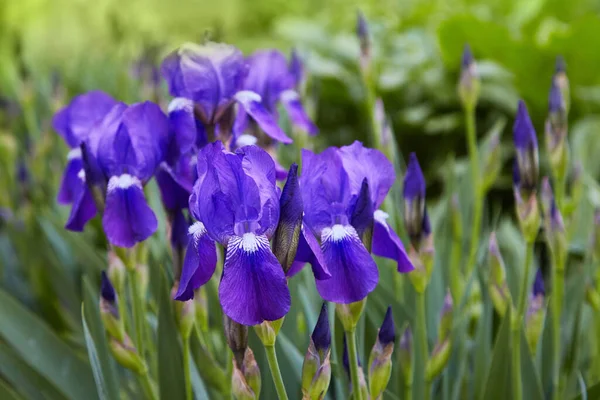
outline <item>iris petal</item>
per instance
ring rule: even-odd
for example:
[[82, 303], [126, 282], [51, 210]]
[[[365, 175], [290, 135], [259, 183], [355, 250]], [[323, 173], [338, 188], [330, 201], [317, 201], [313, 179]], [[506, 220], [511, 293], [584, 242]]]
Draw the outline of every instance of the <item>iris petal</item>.
[[[77, 189], [81, 184], [78, 175], [82, 169], [83, 165], [81, 157], [76, 157], [68, 160], [67, 166], [65, 168], [57, 197], [57, 201], [61, 204], [71, 204], [75, 199]], [[78, 148], [73, 150], [79, 150]]]
[[245, 111], [259, 126], [268, 136], [284, 144], [289, 144], [293, 142], [278, 125], [276, 119], [267, 110], [262, 103], [261, 96], [254, 92], [250, 91], [240, 91], [235, 96], [235, 98]]
[[85, 181], [85, 175], [81, 169], [76, 181], [73, 182], [73, 202], [69, 218], [65, 226], [66, 229], [79, 232], [82, 231], [86, 223], [95, 216], [97, 211], [93, 196]]
[[388, 216], [385, 212], [378, 210], [374, 214], [374, 226], [372, 246], [372, 251], [375, 255], [391, 259], [397, 261], [397, 268], [399, 273], [405, 273], [414, 270], [414, 267], [411, 262], [400, 239], [394, 230], [389, 225], [386, 220]]
[[303, 223], [295, 260], [288, 272], [288, 277], [291, 277], [298, 273], [304, 266], [307, 263], [311, 264], [313, 273], [316, 279], [322, 280], [329, 279], [331, 276], [328, 269], [319, 243], [305, 223]]
[[318, 132], [318, 128], [309, 118], [304, 109], [299, 96], [294, 90], [287, 90], [282, 92], [280, 96], [281, 101], [292, 123], [305, 131], [311, 135], [316, 135]]
[[266, 236], [257, 236], [251, 233], [247, 233], [242, 236], [232, 237], [227, 247], [227, 252], [222, 279], [219, 289], [219, 296], [224, 313], [236, 322], [246, 325], [256, 325], [266, 320], [271, 321], [282, 318], [289, 310], [291, 303], [290, 293], [288, 288], [283, 270], [270, 249], [269, 242]]

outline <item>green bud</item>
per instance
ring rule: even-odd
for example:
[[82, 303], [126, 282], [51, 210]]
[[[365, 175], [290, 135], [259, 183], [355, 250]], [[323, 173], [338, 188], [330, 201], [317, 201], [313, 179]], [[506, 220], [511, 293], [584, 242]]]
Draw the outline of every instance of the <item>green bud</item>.
[[460, 79], [458, 85], [458, 95], [464, 108], [470, 109], [475, 108], [478, 101], [480, 89], [480, 81], [476, 63], [474, 59], [469, 46], [465, 45], [462, 58]]
[[234, 363], [232, 375], [232, 393], [234, 398], [238, 400], [254, 400], [258, 398], [253, 391], [246, 381], [241, 370], [237, 368]]
[[206, 292], [206, 288], [203, 286], [198, 289], [195, 292], [193, 300], [195, 304], [196, 323], [198, 328], [203, 332], [208, 332], [208, 317], [209, 319], [208, 310], [208, 301]]
[[126, 269], [124, 264], [120, 257], [116, 253], [116, 252], [111, 249], [108, 252], [108, 267], [107, 274], [109, 278], [116, 290], [118, 294], [124, 293], [125, 288], [126, 276]]
[[362, 300], [357, 302], [346, 304], [336, 304], [336, 312], [339, 318], [342, 323], [345, 332], [352, 332], [354, 331], [362, 313], [366, 303], [366, 297]]
[[435, 346], [430, 358], [427, 362], [425, 374], [426, 376], [426, 380], [430, 382], [441, 373], [447, 364], [450, 356], [452, 345], [452, 341], [450, 337], [439, 343]]
[[147, 369], [146, 365], [144, 361], [137, 352], [131, 341], [131, 339], [126, 335], [123, 341], [119, 341], [114, 338], [109, 338], [109, 347], [114, 357], [119, 364], [139, 375], [142, 375], [146, 373]]
[[238, 366], [242, 366], [244, 362], [244, 358], [248, 345], [248, 327], [234, 321], [225, 314], [223, 316], [224, 332], [229, 348], [231, 349], [234, 355], [234, 359]]
[[266, 346], [274, 346], [275, 344], [278, 333], [283, 323], [284, 318], [274, 321], [264, 321], [260, 324], [254, 326], [255, 332], [265, 347]]
[[261, 376], [259, 367], [255, 359], [253, 352], [250, 348], [247, 348], [244, 359], [243, 369], [243, 373], [245, 378], [248, 385], [256, 396], [256, 398], [260, 398], [261, 384]]
[[516, 204], [517, 214], [521, 230], [526, 242], [532, 244], [535, 240], [541, 224], [541, 217], [537, 198], [535, 192], [530, 195], [527, 199], [523, 199], [518, 189], [515, 188], [514, 192]]
[[510, 292], [507, 285], [506, 278], [505, 265], [498, 246], [495, 232], [492, 232], [489, 241], [489, 253], [488, 262], [489, 268], [488, 289], [495, 308], [499, 315], [503, 316], [506, 311], [506, 307], [511, 304]]
[[142, 300], [145, 300], [148, 291], [149, 281], [149, 272], [148, 265], [144, 263], [136, 265], [136, 278], [138, 281], [140, 295], [142, 296]]
[[325, 395], [329, 387], [331, 376], [330, 353], [330, 349], [326, 349], [322, 359], [319, 352], [311, 338], [308, 350], [305, 356], [302, 371], [302, 391], [304, 400], [321, 400]]
[[440, 315], [440, 322], [438, 330], [438, 341], [443, 341], [449, 336], [452, 329], [453, 315], [453, 303], [452, 296], [448, 290], [444, 299], [444, 305], [442, 308]]
[[547, 121], [545, 127], [545, 138], [548, 155], [553, 177], [554, 177], [556, 182], [563, 185], [567, 176], [569, 165], [569, 152], [570, 154], [566, 133], [560, 134], [553, 132], [550, 121]]
[[525, 333], [528, 345], [532, 354], [536, 353], [537, 344], [544, 326], [545, 313], [544, 302], [544, 295], [531, 296], [529, 307], [527, 311], [526, 322], [526, 329]]
[[388, 384], [391, 375], [392, 365], [391, 357], [394, 349], [394, 343], [391, 342], [384, 346], [380, 342], [378, 338], [370, 354], [368, 375], [370, 387], [370, 399], [380, 399]]
[[409, 257], [415, 269], [408, 273], [409, 278], [415, 289], [419, 293], [424, 293], [425, 290], [429, 282], [433, 268], [434, 257], [433, 240], [433, 235], [429, 234], [423, 238], [420, 248], [417, 250], [412, 246], [410, 246], [409, 253]]
[[[181, 335], [184, 340], [189, 338], [196, 322], [195, 301], [192, 299], [185, 301], [175, 301], [175, 312], [176, 318], [178, 325], [179, 331]], [[174, 297], [177, 292], [178, 288], [179, 282], [176, 283], [172, 289], [171, 296]]]
[[126, 336], [123, 321], [120, 317], [118, 310], [116, 307], [116, 302], [112, 304], [102, 297], [99, 304], [100, 308], [100, 313], [105, 329], [109, 336], [115, 339], [120, 342], [123, 342]]
[[482, 166], [483, 172], [482, 189], [485, 191], [489, 190], [493, 185], [499, 176], [502, 166], [502, 161], [501, 134], [505, 125], [505, 120], [499, 120], [494, 126], [488, 137], [483, 144], [482, 155]]

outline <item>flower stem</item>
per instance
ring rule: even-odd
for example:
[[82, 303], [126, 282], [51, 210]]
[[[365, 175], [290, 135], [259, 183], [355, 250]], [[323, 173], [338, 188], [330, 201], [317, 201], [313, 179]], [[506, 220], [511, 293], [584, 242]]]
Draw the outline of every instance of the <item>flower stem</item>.
[[560, 392], [559, 388], [560, 380], [561, 350], [561, 345], [560, 341], [561, 335], [560, 331], [561, 327], [560, 320], [561, 322], [562, 305], [564, 293], [564, 266], [562, 258], [551, 252], [552, 269], [551, 276], [552, 287], [551, 302], [553, 329], [552, 341], [554, 358], [553, 356], [552, 376], [553, 392], [553, 399], [560, 399]]
[[346, 339], [348, 347], [348, 352], [350, 368], [351, 376], [352, 392], [352, 396], [353, 400], [362, 400], [362, 394], [360, 386], [359, 370], [356, 338], [356, 334], [354, 330], [350, 331], [346, 331]]
[[278, 397], [281, 400], [288, 399], [284, 384], [278, 363], [275, 347], [273, 346], [265, 346], [265, 349], [268, 361], [269, 366], [276, 389]]
[[[429, 399], [430, 385], [426, 378], [426, 373], [425, 371], [429, 355], [426, 322], [425, 294], [424, 291], [422, 292], [417, 292], [416, 301], [417, 312], [416, 331], [416, 336], [418, 339], [415, 343], [415, 353], [414, 360], [420, 359], [422, 364], [418, 365], [413, 361], [413, 386], [417, 385], [417, 390], [413, 393], [415, 393], [416, 398], [427, 400]], [[420, 375], [420, 379], [418, 381], [414, 378]], [[422, 390], [418, 390], [420, 386]]]
[[483, 194], [480, 180], [479, 161], [479, 157], [477, 144], [475, 118], [475, 107], [465, 107], [465, 114], [467, 137], [467, 141], [470, 163], [470, 167], [472, 176], [473, 194], [473, 215], [470, 245], [467, 267], [467, 278], [471, 275], [476, 263], [476, 257], [479, 244], [483, 201]]
[[191, 381], [190, 364], [190, 336], [182, 338], [183, 346], [183, 356], [184, 378], [185, 386], [186, 400], [192, 400], [193, 398]]
[[141, 385], [147, 399], [152, 400], [157, 400], [158, 398], [156, 387], [152, 381], [149, 375], [149, 372], [146, 370], [144, 373], [139, 376]]
[[128, 268], [128, 278], [133, 306], [132, 308], [135, 325], [136, 341], [135, 343], [139, 353], [143, 358], [145, 354], [144, 337], [144, 308], [143, 308], [141, 295], [135, 268]]
[[513, 325], [512, 356], [512, 370], [513, 392], [513, 400], [522, 400], [521, 360], [520, 358], [521, 352], [521, 330], [525, 309], [528, 290], [529, 277], [530, 273], [533, 255], [534, 242], [527, 242], [526, 247], [525, 266], [521, 289], [518, 301], [517, 313], [514, 320]]

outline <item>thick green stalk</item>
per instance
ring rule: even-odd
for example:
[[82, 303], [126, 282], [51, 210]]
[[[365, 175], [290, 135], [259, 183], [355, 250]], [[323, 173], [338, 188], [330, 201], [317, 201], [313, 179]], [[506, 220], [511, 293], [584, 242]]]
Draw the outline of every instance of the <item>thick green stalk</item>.
[[513, 322], [512, 357], [512, 370], [513, 392], [513, 400], [522, 400], [521, 359], [520, 360], [521, 349], [521, 331], [529, 289], [528, 285], [533, 255], [533, 249], [534, 243], [531, 242], [526, 244], [525, 266], [520, 293], [518, 300], [518, 304], [517, 313]]
[[135, 268], [130, 267], [128, 270], [128, 278], [133, 306], [132, 309], [135, 326], [136, 339], [135, 344], [140, 355], [144, 358], [145, 356], [144, 333], [144, 321], [145, 317], [143, 304]]
[[193, 400], [191, 380], [190, 365], [190, 336], [182, 338], [183, 346], [183, 355], [184, 377], [185, 390], [186, 396], [186, 400]]
[[[413, 360], [413, 374], [412, 385], [418, 387], [414, 392], [415, 400], [428, 400], [430, 395], [430, 384], [427, 382], [425, 370], [429, 356], [426, 322], [425, 292], [417, 292], [416, 298], [417, 316], [415, 335], [417, 339], [415, 342], [415, 350]], [[417, 365], [416, 361], [419, 357], [421, 361], [420, 365]], [[420, 379], [416, 379], [419, 375]]]
[[288, 399], [283, 380], [278, 363], [276, 352], [274, 346], [265, 346], [265, 349], [267, 356], [269, 366], [276, 389], [279, 400], [286, 400]]
[[469, 255], [467, 266], [467, 278], [471, 275], [476, 263], [476, 257], [479, 244], [483, 202], [483, 197], [480, 172], [479, 169], [479, 157], [477, 143], [475, 120], [475, 107], [465, 107], [465, 113], [467, 140], [473, 189], [473, 215]]
[[357, 350], [356, 335], [355, 330], [350, 331], [346, 331], [346, 338], [348, 349], [349, 360], [351, 376], [352, 392], [352, 396], [353, 400], [362, 400], [362, 394], [360, 386], [359, 374], [359, 370]]

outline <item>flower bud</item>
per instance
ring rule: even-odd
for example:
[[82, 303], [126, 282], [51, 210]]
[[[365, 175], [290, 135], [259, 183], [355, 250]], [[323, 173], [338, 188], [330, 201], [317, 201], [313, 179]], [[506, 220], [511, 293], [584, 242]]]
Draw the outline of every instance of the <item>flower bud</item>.
[[541, 197], [544, 210], [544, 229], [547, 243], [555, 258], [558, 271], [564, 271], [567, 251], [567, 242], [563, 220], [560, 212], [557, 207], [552, 191], [549, 179], [545, 177], [542, 183], [542, 188]]
[[458, 88], [459, 97], [463, 106], [468, 109], [474, 109], [478, 100], [480, 89], [480, 81], [476, 63], [473, 56], [469, 45], [465, 44], [462, 56], [461, 69], [461, 73]]
[[406, 326], [405, 330], [400, 338], [399, 347], [397, 351], [399, 352], [398, 358], [403, 375], [405, 379], [405, 384], [409, 386], [412, 384], [412, 334], [410, 326]]
[[101, 280], [101, 295], [99, 307], [100, 307], [100, 314], [105, 328], [110, 337], [115, 338], [117, 341], [122, 342], [125, 336], [125, 331], [123, 321], [119, 315], [117, 295], [105, 271], [102, 271]]
[[226, 315], [224, 313], [223, 317], [224, 329], [224, 333], [229, 347], [233, 353], [234, 359], [238, 366], [243, 365], [245, 355], [248, 344], [248, 327], [234, 321]]
[[208, 303], [206, 291], [206, 288], [203, 286], [196, 290], [193, 299], [195, 303], [195, 307], [196, 321], [197, 327], [203, 332], [208, 332], [208, 320], [209, 316], [208, 311]]
[[452, 329], [453, 305], [452, 297], [448, 291], [444, 299], [444, 304], [440, 313], [440, 322], [438, 330], [438, 335], [437, 342], [427, 363], [426, 368], [426, 378], [430, 381], [438, 375], [439, 375], [446, 365], [449, 359], [452, 343], [450, 334]]
[[483, 190], [487, 191], [491, 188], [499, 176], [502, 166], [502, 151], [500, 139], [505, 123], [502, 119], [493, 128], [489, 136], [484, 143], [482, 155], [483, 180], [482, 185]]
[[[196, 320], [195, 303], [193, 299], [185, 301], [175, 301], [175, 312], [176, 318], [178, 325], [179, 331], [181, 335], [184, 340], [190, 337], [192, 331], [194, 327]], [[178, 290], [179, 282], [176, 282], [171, 292], [171, 297], [174, 297]]]
[[147, 368], [145, 363], [138, 353], [129, 337], [125, 336], [123, 341], [120, 341], [115, 338], [109, 338], [109, 347], [116, 361], [124, 367], [139, 375], [142, 375], [146, 373]]
[[298, 165], [294, 163], [290, 167], [285, 184], [281, 193], [280, 202], [280, 219], [273, 238], [273, 252], [282, 266], [286, 274], [289, 270], [295, 258], [298, 246], [302, 223], [303, 215], [303, 203], [297, 175], [298, 169]]
[[424, 177], [415, 153], [411, 153], [409, 157], [409, 161], [404, 179], [403, 195], [404, 199], [404, 224], [413, 246], [418, 249], [420, 244], [423, 233], [425, 214], [425, 204], [426, 186]]
[[350, 221], [351, 225], [355, 228], [357, 233], [367, 250], [371, 253], [373, 232], [374, 216], [373, 204], [371, 200], [367, 178], [365, 178], [362, 182], [361, 188], [358, 196], [354, 200], [350, 207], [352, 211]]
[[526, 330], [525, 332], [528, 345], [532, 354], [534, 354], [544, 325], [545, 312], [544, 303], [545, 289], [541, 269], [538, 269], [533, 286], [526, 317]]
[[570, 107], [570, 92], [569, 81], [566, 72], [566, 64], [562, 56], [558, 56], [556, 59], [556, 64], [555, 71], [553, 79], [553, 83], [559, 88], [562, 96], [566, 112], [568, 114]]
[[452, 329], [453, 313], [453, 300], [451, 295], [448, 290], [444, 299], [444, 304], [440, 313], [440, 321], [438, 329], [438, 341], [441, 341], [445, 339], [449, 336]]
[[357, 302], [346, 304], [336, 303], [336, 312], [341, 322], [345, 332], [352, 332], [355, 328], [362, 313], [366, 303], [366, 296], [364, 299]]
[[125, 288], [126, 276], [126, 269], [124, 264], [120, 257], [111, 249], [109, 249], [108, 254], [108, 267], [107, 274], [110, 281], [115, 288], [118, 293], [124, 293]]
[[539, 161], [537, 140], [536, 133], [528, 113], [525, 103], [520, 99], [513, 129], [513, 135], [516, 152], [516, 170], [513, 170], [513, 182], [515, 186], [524, 196], [528, 197], [536, 190], [539, 172]]
[[[408, 276], [416, 291], [423, 294], [429, 282], [433, 268], [434, 258], [433, 238], [430, 232], [430, 226], [428, 221], [423, 232], [428, 232], [421, 244], [421, 248], [417, 251], [414, 247], [410, 246], [408, 254], [410, 261], [414, 267], [413, 271], [409, 272]], [[425, 214], [424, 220], [429, 221], [427, 214]]]
[[525, 199], [523, 199], [519, 190], [515, 188], [514, 192], [517, 214], [521, 231], [527, 243], [531, 243], [534, 242], [541, 224], [541, 217], [537, 198], [534, 194]]
[[363, 72], [367, 70], [371, 61], [371, 41], [369, 33], [369, 28], [368, 23], [363, 13], [359, 10], [357, 13], [356, 34], [359, 40], [360, 44], [360, 65]]
[[288, 68], [291, 75], [294, 79], [294, 84], [296, 91], [301, 92], [301, 88], [304, 82], [304, 69], [302, 60], [300, 57], [296, 48], [292, 48], [291, 54]]
[[317, 323], [312, 333], [309, 345], [304, 361], [302, 371], [302, 387], [303, 399], [312, 400], [322, 399], [325, 395], [328, 389], [331, 377], [330, 353], [331, 335], [327, 309], [327, 305], [325, 302], [321, 309]]
[[492, 232], [489, 241], [489, 255], [488, 259], [489, 271], [488, 287], [491, 298], [497, 313], [501, 316], [504, 316], [507, 308], [511, 303], [511, 299], [510, 292], [507, 285], [505, 267], [503, 259], [498, 247], [496, 236], [495, 232]]
[[275, 344], [278, 333], [283, 323], [284, 318], [273, 321], [264, 321], [260, 324], [254, 326], [255, 332], [265, 347], [266, 346], [274, 346]]
[[250, 400], [259, 399], [261, 387], [261, 377], [260, 370], [256, 361], [253, 353], [250, 348], [246, 348], [245, 353], [243, 356], [243, 362], [240, 368], [234, 361], [232, 377], [232, 391], [235, 398], [239, 400]]
[[395, 339], [395, 327], [392, 314], [391, 306], [389, 306], [385, 315], [384, 320], [378, 333], [377, 339], [371, 351], [369, 359], [369, 367], [368, 374], [370, 390], [370, 399], [380, 399], [388, 384], [391, 375], [392, 365], [391, 357], [393, 352]]

